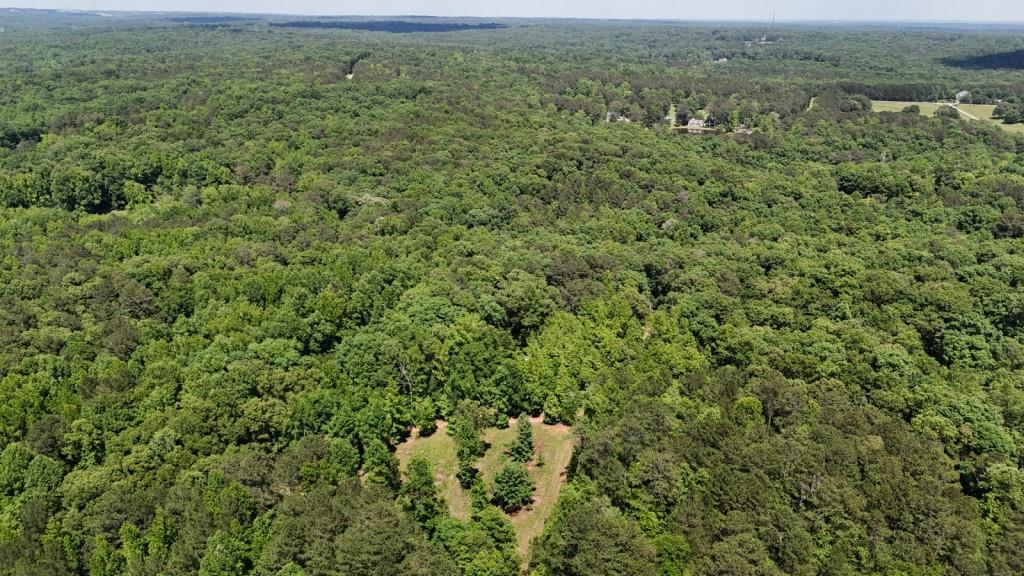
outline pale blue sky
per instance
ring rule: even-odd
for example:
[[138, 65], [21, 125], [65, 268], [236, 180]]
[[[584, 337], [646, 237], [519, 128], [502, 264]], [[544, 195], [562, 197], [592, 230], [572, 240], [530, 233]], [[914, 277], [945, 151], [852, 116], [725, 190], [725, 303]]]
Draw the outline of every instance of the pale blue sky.
[[104, 10], [156, 10], [256, 12], [304, 14], [370, 15], [425, 14], [443, 16], [523, 16], [604, 18], [766, 20], [774, 10], [779, 20], [879, 20], [1024, 22], [1024, 0], [982, 0], [971, 2], [960, 0], [746, 0], [515, 0], [511, 1], [429, 0], [0, 0], [0, 6], [17, 7]]

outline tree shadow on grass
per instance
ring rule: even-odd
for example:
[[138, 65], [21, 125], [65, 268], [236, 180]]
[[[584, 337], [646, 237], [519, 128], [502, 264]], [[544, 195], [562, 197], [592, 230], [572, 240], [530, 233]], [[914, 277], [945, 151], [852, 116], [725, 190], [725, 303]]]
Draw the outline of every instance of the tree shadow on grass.
[[1024, 70], [1024, 50], [1018, 50], [1014, 51], [1002, 52], [960, 58], [943, 58], [942, 63], [948, 66], [967, 69], [1007, 69]]

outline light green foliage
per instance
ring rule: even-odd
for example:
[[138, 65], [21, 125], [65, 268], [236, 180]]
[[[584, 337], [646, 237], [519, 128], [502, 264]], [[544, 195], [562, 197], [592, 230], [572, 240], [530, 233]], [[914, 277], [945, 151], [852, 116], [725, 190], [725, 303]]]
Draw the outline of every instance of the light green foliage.
[[691, 556], [690, 548], [685, 538], [677, 534], [668, 533], [657, 536], [652, 539], [652, 543], [655, 547], [659, 568], [658, 572], [659, 576], [683, 576], [687, 573], [687, 569]]
[[20, 443], [10, 443], [0, 453], [0, 493], [10, 496], [19, 493], [24, 489], [27, 469], [33, 459], [32, 451]]
[[[506, 22], [507, 28], [412, 34], [278, 26], [285, 18], [5, 10], [0, 35], [0, 576], [67, 574], [98, 576], [518, 574], [528, 561], [536, 574], [1016, 575], [1022, 572], [1024, 427], [1024, 149], [1019, 130], [1024, 82], [1019, 30], [778, 25], [761, 45], [762, 26], [627, 22]], [[434, 472], [417, 462], [402, 485], [395, 453], [415, 426], [438, 453]], [[931, 114], [963, 88], [972, 94], [955, 121]], [[460, 521], [447, 518], [431, 474], [443, 478]], [[504, 430], [509, 417], [525, 413], [545, 418], [531, 429]], [[696, 117], [716, 125], [700, 135], [671, 127]]]
[[125, 562], [124, 557], [116, 552], [111, 544], [102, 538], [97, 537], [93, 543], [92, 551], [88, 561], [87, 567], [89, 576], [120, 576], [125, 568]]
[[307, 576], [305, 571], [298, 565], [293, 563], [289, 563], [279, 571], [277, 572], [276, 576]]
[[745, 396], [736, 400], [733, 411], [742, 422], [751, 423], [759, 423], [763, 422], [763, 406], [758, 398], [750, 396]]
[[434, 404], [429, 397], [420, 399], [416, 402], [413, 408], [413, 424], [417, 427], [419, 435], [424, 436], [428, 436], [434, 433], [437, 428], [437, 416]]
[[224, 532], [217, 532], [207, 541], [206, 551], [200, 564], [199, 576], [240, 576], [246, 573], [248, 561], [245, 547], [232, 536]]

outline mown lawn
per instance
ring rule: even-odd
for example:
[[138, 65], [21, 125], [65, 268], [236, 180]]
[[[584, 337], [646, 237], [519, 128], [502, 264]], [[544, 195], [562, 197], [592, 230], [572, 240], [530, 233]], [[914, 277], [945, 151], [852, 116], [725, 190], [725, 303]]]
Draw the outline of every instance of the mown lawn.
[[902, 112], [904, 108], [913, 105], [919, 106], [921, 110], [921, 114], [928, 116], [933, 116], [941, 104], [929, 102], [893, 101], [882, 101], [872, 100], [872, 109], [876, 112]]
[[[975, 117], [980, 120], [997, 126], [1009, 132], [1024, 134], [1024, 124], [1005, 124], [1000, 120], [991, 117], [996, 106], [992, 105], [968, 104], [963, 104], [956, 106], [960, 111]], [[909, 105], [919, 105], [922, 115], [933, 116], [938, 109], [945, 104], [930, 102], [888, 101], [882, 101], [872, 100], [872, 109], [876, 112], [900, 112]]]

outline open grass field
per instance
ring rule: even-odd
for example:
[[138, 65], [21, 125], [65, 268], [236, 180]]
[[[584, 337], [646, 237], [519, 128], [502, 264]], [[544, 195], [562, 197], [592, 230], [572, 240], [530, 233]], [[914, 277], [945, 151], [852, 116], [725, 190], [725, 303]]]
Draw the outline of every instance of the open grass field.
[[[573, 434], [568, 426], [544, 424], [541, 418], [531, 418], [534, 434], [535, 458], [527, 467], [536, 484], [533, 504], [528, 508], [511, 515], [510, 519], [516, 532], [520, 555], [526, 559], [530, 542], [540, 534], [547, 519], [552, 512], [561, 488], [566, 480], [566, 473], [573, 451]], [[452, 516], [464, 520], [470, 516], [470, 503], [468, 494], [460, 486], [455, 476], [458, 468], [454, 442], [446, 432], [447, 424], [440, 421], [437, 433], [421, 439], [415, 432], [396, 450], [403, 472], [411, 458], [418, 456], [426, 459], [432, 464], [435, 474], [435, 482], [446, 499]], [[506, 429], [488, 429], [483, 436], [489, 447], [477, 466], [485, 483], [489, 488], [497, 471], [509, 460], [504, 451], [515, 436], [515, 418]], [[542, 467], [537, 465], [538, 459], [543, 463]]]
[[470, 512], [470, 502], [468, 493], [462, 489], [456, 477], [458, 466], [454, 441], [447, 432], [447, 423], [439, 420], [437, 431], [428, 437], [420, 437], [415, 429], [407, 441], [398, 446], [396, 453], [403, 475], [410, 460], [414, 457], [421, 457], [431, 463], [434, 472], [435, 482], [447, 502], [450, 514], [457, 519], [468, 519]]
[[[1004, 124], [1001, 120], [993, 118], [994, 105], [962, 104], [956, 107], [966, 119], [975, 119], [993, 124], [1009, 132], [1020, 134], [1024, 134], [1024, 124]], [[946, 104], [931, 102], [878, 101], [872, 100], [872, 107], [874, 112], [901, 112], [906, 106], [915, 105], [920, 107], [921, 113], [927, 116], [933, 116], [940, 106], [945, 106]]]
[[[994, 105], [961, 104], [960, 104], [956, 107], [963, 112], [980, 119], [985, 120], [992, 120], [993, 113], [995, 109]], [[1001, 123], [1001, 121], [996, 120], [996, 121]]]
[[872, 109], [876, 112], [900, 112], [908, 106], [915, 105], [919, 106], [923, 115], [929, 116], [933, 116], [941, 104], [932, 102], [889, 101], [880, 101], [872, 100]]
[[[573, 451], [573, 436], [569, 426], [544, 424], [541, 418], [532, 418], [535, 452], [534, 460], [527, 466], [536, 484], [532, 506], [510, 516], [517, 535], [519, 553], [525, 559], [531, 541], [542, 532], [545, 522], [553, 510], [560, 491], [566, 479], [566, 473]], [[486, 432], [484, 436], [490, 447], [478, 465], [485, 482], [489, 487], [497, 472], [508, 460], [505, 450], [515, 436], [514, 418], [507, 429], [493, 429]], [[544, 463], [537, 467], [538, 458]]]

